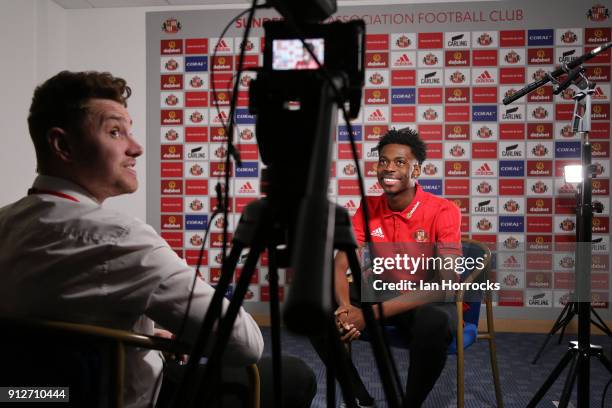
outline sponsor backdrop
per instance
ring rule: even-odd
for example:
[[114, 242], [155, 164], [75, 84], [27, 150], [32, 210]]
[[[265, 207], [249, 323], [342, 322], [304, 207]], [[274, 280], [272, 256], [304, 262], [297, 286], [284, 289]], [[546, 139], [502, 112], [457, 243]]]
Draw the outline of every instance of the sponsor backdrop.
[[[555, 97], [549, 84], [507, 107], [500, 102], [506, 95], [539, 78], [560, 63], [570, 61], [601, 44], [611, 41], [609, 3], [558, 1], [551, 12], [550, 3], [527, 1], [341, 8], [329, 21], [362, 18], [367, 22], [366, 81], [360, 116], [353, 122], [368, 195], [379, 195], [382, 191], [375, 177], [377, 139], [389, 128], [415, 127], [429, 147], [420, 183], [425, 190], [446, 197], [462, 208], [462, 234], [497, 246], [494, 262], [496, 279], [502, 284], [497, 300], [507, 316], [552, 317], [567, 299], [574, 275], [574, 254], [558, 245], [574, 240], [576, 222], [574, 213], [576, 187], [563, 182], [563, 165], [580, 162], [580, 141], [569, 125], [573, 107], [574, 86]], [[235, 74], [244, 18], [238, 20], [223, 39], [217, 38], [223, 27], [236, 13], [236, 9], [147, 13], [148, 154], [148, 219], [181, 257], [194, 267], [210, 214], [216, 205], [214, 186], [227, 170], [232, 174], [230, 231], [237, 225], [242, 209], [260, 196], [259, 176], [262, 168], [255, 138], [255, 117], [248, 115], [248, 86], [255, 73], [246, 71], [240, 79], [235, 140], [243, 162], [243, 167], [224, 169], [226, 135], [220, 121], [227, 120], [231, 83]], [[593, 98], [592, 129], [593, 157], [598, 173], [593, 183], [593, 200], [603, 204], [604, 212], [595, 216], [592, 231], [596, 240], [593, 270], [593, 294], [596, 307], [607, 308], [609, 300], [610, 150], [610, 95], [611, 55], [609, 51], [586, 63], [587, 76], [598, 83]], [[358, 188], [345, 125], [339, 121], [329, 190], [332, 197], [354, 214], [359, 203]], [[212, 221], [202, 269], [202, 278], [214, 285], [220, 275], [221, 217]], [[269, 296], [265, 255], [249, 289], [250, 310], [263, 309]], [[262, 22], [275, 14], [258, 14], [247, 45], [246, 67], [257, 67], [262, 63]], [[213, 70], [219, 110], [214, 109], [211, 80]], [[281, 271], [281, 298], [287, 295], [288, 281]]]

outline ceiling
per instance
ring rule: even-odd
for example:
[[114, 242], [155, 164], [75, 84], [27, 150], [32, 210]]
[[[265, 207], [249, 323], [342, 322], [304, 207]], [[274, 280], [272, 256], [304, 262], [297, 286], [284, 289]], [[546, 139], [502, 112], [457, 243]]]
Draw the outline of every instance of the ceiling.
[[65, 9], [107, 8], [122, 7], [145, 7], [168, 6], [199, 5], [228, 4], [250, 4], [251, 0], [52, 0]]
[[[57, 4], [65, 9], [109, 8], [120, 7], [137, 7], [176, 6], [234, 4], [251, 4], [253, 0], [52, 0]], [[381, 3], [428, 3], [451, 2], [462, 2], [471, 0], [373, 0], [352, 0], [348, 1], [339, 1], [340, 4], [345, 3], [349, 6], [349, 3]], [[478, 1], [488, 1], [486, 0], [475, 0]], [[292, 0], [295, 1], [304, 1], [302, 0]]]

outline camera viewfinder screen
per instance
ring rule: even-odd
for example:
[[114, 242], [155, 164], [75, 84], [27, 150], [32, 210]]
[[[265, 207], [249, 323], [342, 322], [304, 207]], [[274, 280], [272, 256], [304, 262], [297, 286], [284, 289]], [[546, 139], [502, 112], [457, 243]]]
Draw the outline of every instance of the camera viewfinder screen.
[[[272, 70], [310, 70], [318, 68], [316, 61], [315, 61], [299, 39], [288, 39], [284, 40], [276, 39], [273, 42], [273, 53]], [[311, 48], [319, 61], [324, 65], [324, 39], [319, 38], [307, 39], [305, 41]]]

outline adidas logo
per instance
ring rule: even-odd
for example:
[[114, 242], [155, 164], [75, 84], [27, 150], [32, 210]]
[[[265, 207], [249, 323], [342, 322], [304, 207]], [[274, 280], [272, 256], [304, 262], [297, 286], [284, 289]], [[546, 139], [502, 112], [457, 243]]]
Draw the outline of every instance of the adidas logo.
[[249, 182], [247, 182], [243, 184], [239, 190], [239, 193], [244, 194], [255, 194], [256, 192], [251, 183]]
[[601, 88], [602, 87], [597, 86], [594, 91], [594, 92], [592, 96], [593, 99], [601, 100], [605, 100], [607, 99], [605, 94]]
[[385, 238], [384, 234], [382, 230], [382, 227], [379, 227], [372, 231], [371, 230], [371, 235], [372, 237]]
[[227, 123], [228, 116], [226, 112], [222, 111], [214, 117], [213, 122], [216, 123]]
[[377, 109], [371, 113], [368, 118], [369, 121], [386, 121], [386, 119], [381, 110], [379, 109]]
[[350, 200], [343, 206], [347, 209], [352, 209], [356, 208], [356, 206], [353, 200]]
[[485, 83], [490, 84], [495, 82], [494, 78], [491, 75], [488, 71], [489, 70], [485, 70], [476, 78], [475, 82], [479, 84], [483, 84]]
[[402, 54], [395, 62], [395, 66], [412, 66], [414, 65], [412, 61], [409, 58], [407, 54]]
[[518, 261], [515, 257], [516, 256], [512, 255], [504, 261], [503, 266], [506, 267], [515, 267], [519, 266], [519, 262]]
[[231, 51], [228, 45], [225, 41], [225, 40], [222, 39], [217, 43], [216, 47], [215, 47], [217, 52], [227, 52]]
[[376, 182], [374, 185], [369, 188], [367, 193], [370, 194], [380, 194], [383, 192], [382, 187], [379, 182]]
[[488, 163], [484, 163], [476, 170], [475, 175], [478, 176], [490, 176], [494, 175], [494, 174], [491, 168]]

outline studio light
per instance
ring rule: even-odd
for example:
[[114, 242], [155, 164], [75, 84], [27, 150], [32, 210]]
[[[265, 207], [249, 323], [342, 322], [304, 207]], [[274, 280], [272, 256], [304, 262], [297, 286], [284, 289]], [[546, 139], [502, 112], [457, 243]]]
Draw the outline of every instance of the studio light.
[[564, 178], [567, 183], [581, 183], [583, 180], [582, 165], [568, 165], [564, 167]]

